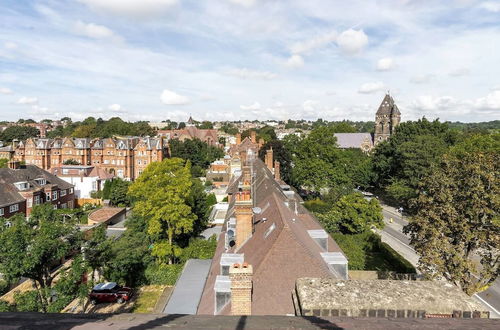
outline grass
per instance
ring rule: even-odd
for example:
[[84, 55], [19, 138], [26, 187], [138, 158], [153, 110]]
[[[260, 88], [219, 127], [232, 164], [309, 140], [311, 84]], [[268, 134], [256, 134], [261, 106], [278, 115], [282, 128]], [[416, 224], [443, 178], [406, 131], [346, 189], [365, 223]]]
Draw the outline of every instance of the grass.
[[156, 304], [162, 293], [165, 287], [166, 286], [160, 285], [150, 285], [148, 286], [144, 286], [139, 289], [137, 293], [137, 296], [132, 312], [137, 313], [152, 313]]

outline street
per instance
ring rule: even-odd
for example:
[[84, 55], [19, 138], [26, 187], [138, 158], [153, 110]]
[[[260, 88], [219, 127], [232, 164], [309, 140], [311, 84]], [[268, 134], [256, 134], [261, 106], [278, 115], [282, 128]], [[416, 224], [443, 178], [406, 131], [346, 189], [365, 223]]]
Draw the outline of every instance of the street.
[[[418, 263], [419, 257], [413, 248], [409, 244], [409, 238], [402, 232], [403, 228], [408, 222], [398, 213], [396, 209], [381, 203], [383, 209], [383, 213], [385, 225], [384, 229], [376, 231], [381, 235], [382, 241], [389, 245], [406, 259], [414, 266], [416, 267]], [[496, 281], [486, 290], [480, 293], [473, 295], [486, 306], [487, 306], [491, 313], [491, 317], [500, 318], [500, 279], [496, 279]], [[391, 217], [394, 221], [390, 221]]]

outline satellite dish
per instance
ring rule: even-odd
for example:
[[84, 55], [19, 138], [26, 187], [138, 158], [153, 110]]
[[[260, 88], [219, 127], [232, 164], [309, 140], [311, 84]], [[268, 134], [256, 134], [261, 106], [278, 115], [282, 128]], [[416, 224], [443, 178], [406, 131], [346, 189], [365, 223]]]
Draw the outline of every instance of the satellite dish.
[[254, 214], [261, 214], [262, 210], [260, 207], [253, 207], [252, 210]]

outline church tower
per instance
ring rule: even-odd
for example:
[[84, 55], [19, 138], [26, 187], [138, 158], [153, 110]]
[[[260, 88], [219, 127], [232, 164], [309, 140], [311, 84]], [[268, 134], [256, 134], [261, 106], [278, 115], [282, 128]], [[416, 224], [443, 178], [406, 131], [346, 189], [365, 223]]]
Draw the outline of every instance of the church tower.
[[375, 123], [374, 145], [379, 143], [388, 139], [390, 135], [394, 133], [396, 127], [400, 124], [401, 114], [396, 104], [395, 105], [394, 100], [388, 92], [384, 98], [376, 114]]

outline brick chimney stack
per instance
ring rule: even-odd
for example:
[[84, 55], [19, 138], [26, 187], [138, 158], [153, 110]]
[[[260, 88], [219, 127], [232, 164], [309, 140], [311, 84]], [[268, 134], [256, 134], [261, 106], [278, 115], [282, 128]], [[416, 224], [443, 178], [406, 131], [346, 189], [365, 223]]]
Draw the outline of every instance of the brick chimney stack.
[[241, 133], [237, 133], [236, 136], [236, 145], [240, 145], [241, 143]]
[[273, 171], [273, 153], [272, 146], [270, 149], [266, 151], [265, 159], [265, 163], [269, 170]]
[[263, 138], [260, 138], [259, 141], [258, 146], [259, 144], [259, 149], [263, 147], [262, 146], [266, 143], [265, 142]]
[[235, 193], [235, 204], [236, 230], [236, 250], [240, 248], [253, 234], [253, 214], [252, 210], [253, 204], [250, 190], [246, 190]]
[[280, 162], [276, 160], [274, 162], [274, 176], [275, 180], [279, 181], [280, 179], [281, 181], [280, 172]]
[[251, 139], [252, 143], [256, 144], [257, 143], [256, 136], [256, 131], [252, 130], [251, 133]]
[[252, 285], [253, 267], [246, 263], [241, 264], [233, 264], [229, 270], [229, 275], [231, 283], [231, 315], [251, 315], [252, 295]]

